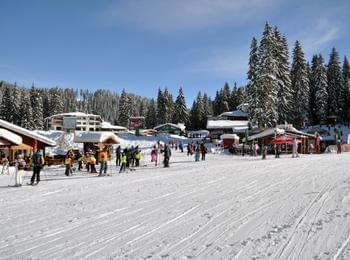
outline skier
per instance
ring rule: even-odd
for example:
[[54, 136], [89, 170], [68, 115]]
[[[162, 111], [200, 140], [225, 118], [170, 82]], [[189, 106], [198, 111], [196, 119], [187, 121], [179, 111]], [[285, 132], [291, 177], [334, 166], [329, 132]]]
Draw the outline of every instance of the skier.
[[275, 158], [280, 158], [281, 148], [280, 150], [280, 145], [275, 144], [275, 147], [274, 147], [276, 151], [275, 154]]
[[202, 157], [201, 155], [201, 160], [205, 160], [206, 152], [207, 154], [207, 149], [203, 141], [200, 146], [201, 153]]
[[139, 167], [140, 166], [141, 152], [139, 149], [137, 150], [136, 150], [134, 155], [135, 159], [135, 167]]
[[106, 148], [102, 148], [104, 149], [99, 153], [100, 165], [100, 171], [98, 176], [102, 176], [102, 173], [103, 171], [105, 176], [107, 172], [107, 165], [108, 155], [107, 150]]
[[30, 165], [33, 166], [33, 176], [32, 174], [30, 185], [35, 185], [35, 180], [36, 178], [36, 183], [37, 185], [40, 181], [40, 172], [43, 167], [45, 163], [45, 161], [42, 155], [42, 152], [39, 148], [35, 154], [33, 154]]
[[164, 147], [164, 167], [169, 167], [169, 162], [171, 155], [171, 151], [169, 146], [165, 144]]
[[24, 159], [23, 160], [23, 155], [18, 155], [16, 162], [17, 170], [16, 168], [15, 179], [15, 187], [21, 187], [23, 182], [24, 168], [25, 170], [26, 163]]
[[155, 145], [154, 145], [151, 152], [151, 162], [155, 162], [155, 166], [157, 166], [157, 150]]
[[125, 150], [121, 153], [120, 158], [120, 169], [119, 173], [124, 172], [125, 172], [126, 169], [127, 157], [124, 151], [125, 151]]
[[120, 166], [120, 162], [121, 148], [119, 145], [116, 150], [116, 166]]

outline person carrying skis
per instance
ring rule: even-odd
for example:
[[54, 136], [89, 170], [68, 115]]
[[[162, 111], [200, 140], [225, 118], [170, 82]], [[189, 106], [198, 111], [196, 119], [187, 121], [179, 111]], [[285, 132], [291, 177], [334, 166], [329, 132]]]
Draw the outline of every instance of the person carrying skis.
[[44, 166], [45, 162], [44, 158], [40, 149], [39, 149], [33, 154], [30, 165], [33, 167], [33, 176], [32, 174], [30, 185], [35, 185], [35, 179], [37, 185], [40, 181], [40, 172], [41, 170]]
[[102, 173], [103, 171], [106, 176], [107, 170], [107, 165], [108, 155], [107, 150], [108, 149], [104, 148], [103, 149], [99, 154], [100, 167], [100, 171], [98, 176], [102, 176]]
[[166, 143], [164, 146], [164, 167], [169, 167], [169, 161], [171, 156], [171, 152], [170, 148]]

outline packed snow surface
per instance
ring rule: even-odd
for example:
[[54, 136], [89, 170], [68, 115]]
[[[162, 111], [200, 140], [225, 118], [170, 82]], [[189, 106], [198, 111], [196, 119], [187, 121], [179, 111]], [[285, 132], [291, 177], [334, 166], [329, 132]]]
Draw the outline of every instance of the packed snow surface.
[[[112, 176], [101, 177], [83, 172], [78, 172], [70, 177], [65, 177], [63, 168], [47, 168], [42, 174], [42, 180], [38, 186], [8, 187], [12, 175], [0, 175], [0, 259], [191, 259], [350, 259], [350, 154], [303, 155], [295, 159], [285, 156], [280, 159], [270, 157], [266, 160], [249, 157], [234, 157], [226, 155], [208, 154], [206, 161], [197, 162], [178, 151], [173, 151], [170, 168], [157, 167], [150, 163], [148, 156], [144, 161], [146, 165], [134, 171], [118, 174], [115, 167], [111, 165], [109, 172]], [[29, 172], [24, 182], [28, 182]]]

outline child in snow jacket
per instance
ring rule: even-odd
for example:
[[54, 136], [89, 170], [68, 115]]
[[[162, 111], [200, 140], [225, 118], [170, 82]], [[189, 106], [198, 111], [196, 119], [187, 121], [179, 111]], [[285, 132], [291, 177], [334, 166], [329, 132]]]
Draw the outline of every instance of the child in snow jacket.
[[90, 163], [91, 173], [97, 173], [95, 166], [96, 164], [96, 159], [93, 154], [92, 156], [91, 154], [90, 159]]
[[125, 172], [126, 168], [127, 158], [126, 154], [123, 152], [122, 154], [121, 152], [120, 161], [121, 164], [119, 173], [124, 172]]
[[108, 154], [106, 149], [104, 149], [100, 152], [99, 157], [100, 155], [100, 171], [99, 176], [103, 175], [102, 174], [103, 171], [105, 175], [107, 172], [107, 166]]
[[135, 167], [139, 167], [140, 163], [141, 155], [141, 151], [139, 150], [138, 149], [135, 153], [134, 158], [135, 156]]

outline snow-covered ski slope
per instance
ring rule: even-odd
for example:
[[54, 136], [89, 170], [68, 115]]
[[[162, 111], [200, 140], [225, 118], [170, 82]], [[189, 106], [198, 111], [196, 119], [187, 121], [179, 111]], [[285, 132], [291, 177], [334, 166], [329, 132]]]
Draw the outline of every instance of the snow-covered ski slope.
[[280, 159], [270, 158], [264, 161], [258, 158], [208, 154], [205, 162], [194, 162], [193, 158], [174, 151], [170, 168], [155, 167], [151, 164], [126, 174], [117, 175], [115, 169], [112, 177], [97, 177], [82, 172], [65, 178], [63, 168], [53, 168], [42, 174], [42, 181], [37, 187], [25, 186], [21, 188], [7, 188], [10, 176], [0, 176], [0, 259], [7, 259], [283, 259], [350, 259], [350, 154], [305, 155], [295, 159], [284, 157]]

